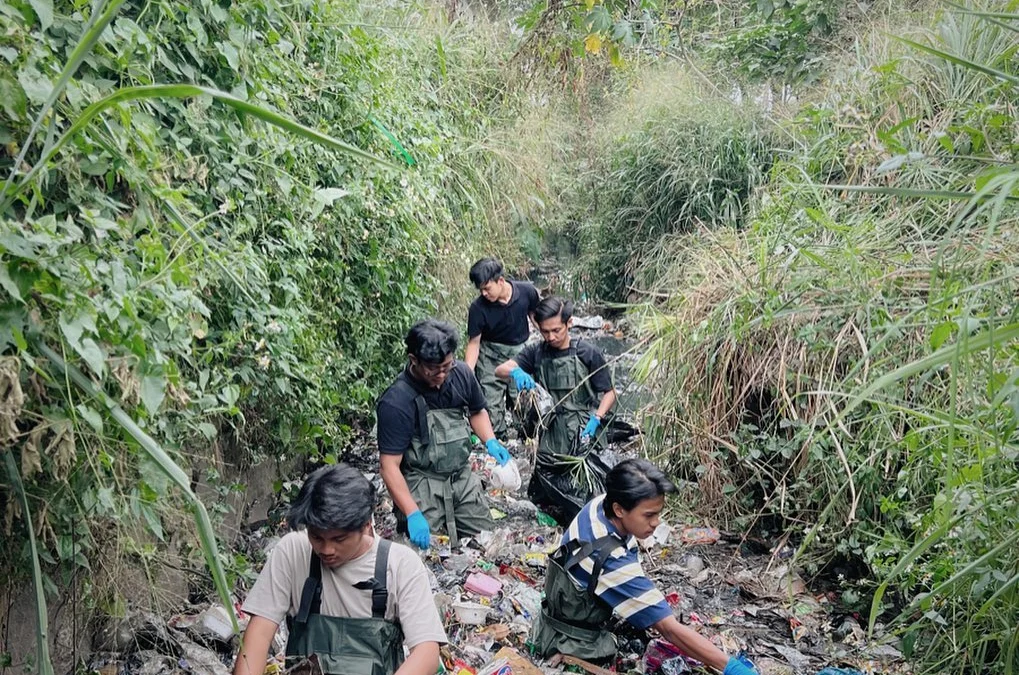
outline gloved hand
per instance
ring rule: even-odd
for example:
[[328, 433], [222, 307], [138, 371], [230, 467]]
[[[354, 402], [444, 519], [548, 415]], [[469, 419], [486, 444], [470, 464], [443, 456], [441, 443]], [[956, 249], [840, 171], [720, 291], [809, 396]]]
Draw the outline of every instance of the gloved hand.
[[499, 466], [505, 465], [510, 459], [510, 455], [508, 451], [497, 439], [493, 437], [486, 442], [485, 446], [488, 453], [491, 456], [496, 460]]
[[407, 521], [409, 536], [410, 540], [420, 548], [427, 549], [430, 544], [430, 532], [428, 522], [419, 509], [408, 516]]
[[592, 414], [581, 434], [581, 439], [586, 441], [592, 439], [600, 426], [600, 420], [593, 414]]
[[531, 375], [518, 366], [511, 371], [510, 375], [516, 387], [517, 391], [528, 390], [534, 389], [536, 385], [535, 381]]
[[751, 662], [744, 657], [730, 657], [722, 675], [759, 675]]

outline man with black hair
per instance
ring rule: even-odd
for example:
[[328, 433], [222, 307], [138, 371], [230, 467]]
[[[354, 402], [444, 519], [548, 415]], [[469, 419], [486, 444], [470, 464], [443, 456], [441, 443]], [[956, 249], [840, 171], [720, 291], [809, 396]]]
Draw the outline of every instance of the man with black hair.
[[456, 329], [447, 322], [428, 319], [413, 325], [405, 340], [409, 362], [404, 371], [379, 399], [376, 411], [381, 474], [394, 503], [399, 529], [408, 533], [412, 542], [423, 549], [429, 548], [431, 532], [445, 528], [453, 546], [457, 546], [461, 535], [494, 529], [489, 507], [479, 477], [470, 470], [471, 431], [484, 442], [487, 452], [502, 466], [511, 456], [494, 435], [480, 384], [466, 363], [454, 359], [457, 343]]
[[601, 424], [617, 399], [608, 364], [599, 349], [589, 342], [572, 338], [569, 332], [572, 322], [573, 304], [559, 297], [550, 297], [540, 302], [533, 313], [544, 341], [526, 346], [515, 359], [508, 360], [495, 368], [498, 378], [512, 381], [518, 391], [534, 388], [536, 381], [548, 390], [555, 402], [551, 417], [543, 421], [544, 429], [539, 440], [537, 463], [528, 488], [528, 495], [535, 503], [568, 509], [558, 516], [567, 524], [591, 494], [570, 495], [571, 506], [550, 503], [548, 493], [552, 488], [550, 468], [558, 464], [554, 455], [587, 455], [604, 448], [604, 431]]
[[497, 437], [505, 436], [506, 429], [506, 410], [507, 398], [514, 399], [516, 392], [494, 374], [498, 365], [516, 356], [529, 337], [529, 322], [539, 301], [537, 289], [529, 282], [506, 279], [500, 262], [492, 258], [483, 258], [475, 263], [470, 270], [470, 280], [479, 291], [479, 297], [472, 302], [468, 311], [468, 341], [465, 351], [465, 361], [474, 371], [483, 389], [494, 431]]
[[607, 628], [613, 614], [640, 630], [654, 628], [665, 639], [687, 654], [724, 675], [758, 675], [752, 664], [741, 656], [729, 657], [706, 638], [678, 621], [662, 593], [646, 575], [639, 559], [637, 540], [649, 538], [658, 526], [667, 494], [675, 492], [674, 484], [655, 466], [645, 459], [631, 458], [622, 461], [609, 471], [605, 480], [606, 493], [596, 497], [586, 504], [563, 533], [559, 549], [549, 557], [541, 612], [532, 624], [528, 641], [535, 654], [545, 659], [559, 652], [595, 662], [611, 661], [616, 653], [616, 638]]
[[[281, 622], [286, 620], [289, 631], [286, 652], [288, 667], [315, 654], [325, 675], [346, 675], [354, 672], [375, 675], [434, 675], [439, 665], [439, 646], [447, 640], [433, 600], [426, 569], [411, 548], [376, 538], [372, 526], [372, 514], [376, 501], [375, 490], [359, 471], [343, 463], [318, 469], [307, 478], [289, 512], [287, 520], [293, 530], [277, 543], [241, 609], [251, 615], [232, 675], [262, 675], [272, 640]], [[405, 661], [404, 645], [410, 650]]]

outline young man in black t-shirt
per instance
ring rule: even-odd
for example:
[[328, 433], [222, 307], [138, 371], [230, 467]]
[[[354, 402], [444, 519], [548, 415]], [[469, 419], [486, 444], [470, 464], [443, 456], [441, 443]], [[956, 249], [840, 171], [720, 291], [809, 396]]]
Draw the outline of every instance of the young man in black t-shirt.
[[[544, 429], [539, 441], [537, 462], [528, 491], [533, 502], [541, 504], [546, 493], [541, 486], [550, 484], [550, 467], [557, 464], [556, 455], [577, 455], [604, 447], [602, 423], [617, 399], [608, 365], [603, 355], [592, 343], [570, 337], [569, 329], [572, 324], [572, 303], [553, 296], [540, 302], [533, 313], [544, 341], [526, 346], [514, 359], [507, 360], [496, 368], [496, 375], [502, 380], [511, 380], [517, 390], [533, 389], [536, 381], [548, 390], [555, 402], [553, 410], [543, 422]], [[594, 495], [576, 494], [576, 501], [580, 506]]]
[[491, 258], [485, 258], [472, 265], [469, 277], [481, 294], [471, 304], [468, 313], [468, 342], [465, 352], [465, 362], [473, 369], [483, 389], [494, 431], [497, 437], [503, 437], [506, 431], [506, 402], [515, 392], [495, 376], [495, 368], [503, 362], [516, 356], [529, 336], [529, 322], [539, 301], [538, 292], [532, 283], [505, 279], [501, 263]]
[[479, 383], [465, 363], [454, 360], [458, 334], [450, 323], [430, 319], [417, 323], [406, 336], [408, 366], [378, 400], [376, 412], [381, 475], [394, 503], [399, 530], [406, 530], [412, 542], [423, 549], [428, 548], [432, 531], [446, 529], [454, 547], [461, 535], [472, 535], [493, 527], [488, 504], [479, 477], [470, 470], [471, 431], [483, 441], [487, 451], [501, 466], [510, 460], [510, 454], [494, 436]]

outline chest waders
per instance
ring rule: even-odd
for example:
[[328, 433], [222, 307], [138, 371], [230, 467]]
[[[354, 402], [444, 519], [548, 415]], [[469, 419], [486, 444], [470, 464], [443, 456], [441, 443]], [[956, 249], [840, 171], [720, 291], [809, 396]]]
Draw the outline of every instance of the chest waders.
[[[591, 373], [577, 354], [576, 346], [571, 344], [568, 355], [556, 358], [542, 357], [537, 370], [538, 380], [547, 390], [555, 402], [549, 419], [545, 420], [546, 427], [539, 440], [538, 451], [540, 462], [543, 454], [547, 461], [552, 454], [576, 454], [577, 438], [598, 406], [600, 401], [590, 384]], [[604, 424], [584, 450], [604, 447]]]
[[286, 664], [288, 668], [313, 654], [317, 656], [323, 673], [327, 675], [392, 675], [403, 662], [403, 631], [398, 623], [384, 620], [388, 598], [387, 571], [390, 541], [379, 539], [373, 578], [354, 585], [358, 589], [372, 591], [372, 618], [357, 618], [325, 616], [320, 613], [321, 595], [321, 561], [313, 551], [308, 577], [303, 588], [299, 610], [295, 617], [286, 617], [289, 634], [286, 649]]
[[[603, 480], [606, 469], [599, 456], [605, 445], [604, 424], [589, 442], [582, 445], [579, 441], [579, 436], [600, 401], [590, 385], [590, 372], [577, 354], [575, 345], [571, 345], [568, 355], [551, 358], [543, 357], [537, 366], [537, 379], [548, 391], [556, 404], [544, 420], [545, 427], [539, 439], [535, 469], [528, 486], [528, 497], [536, 504], [546, 509], [565, 527], [593, 495], [604, 491]], [[554, 457], [558, 455], [583, 456], [588, 465], [580, 478], [572, 478], [570, 468]]]
[[[575, 656], [589, 661], [607, 659], [615, 655], [617, 648], [615, 636], [605, 628], [612, 616], [611, 606], [594, 594], [604, 565], [612, 551], [624, 545], [616, 536], [608, 535], [591, 542], [572, 542], [570, 548], [563, 546], [549, 559], [542, 608], [532, 627], [529, 640], [539, 658], [547, 658], [557, 653]], [[586, 587], [579, 587], [567, 571], [587, 558], [591, 558], [594, 564]]]
[[[416, 413], [416, 428], [409, 450], [404, 454], [401, 469], [411, 494], [433, 531], [445, 529], [449, 536], [451, 546], [458, 546], [460, 537], [495, 528], [479, 477], [471, 471], [469, 460], [471, 448], [471, 430], [463, 408], [429, 410], [423, 396], [417, 395], [414, 402]], [[402, 529], [406, 527], [406, 517], [397, 509], [396, 514]], [[409, 383], [401, 379], [405, 386], [410, 387]]]
[[507, 427], [505, 423], [507, 395], [510, 401], [515, 401], [517, 393], [514, 385], [496, 377], [495, 370], [501, 364], [516, 357], [525, 345], [511, 345], [482, 341], [480, 345], [479, 357], [475, 369], [476, 376], [482, 387], [494, 431], [496, 437], [504, 437]]

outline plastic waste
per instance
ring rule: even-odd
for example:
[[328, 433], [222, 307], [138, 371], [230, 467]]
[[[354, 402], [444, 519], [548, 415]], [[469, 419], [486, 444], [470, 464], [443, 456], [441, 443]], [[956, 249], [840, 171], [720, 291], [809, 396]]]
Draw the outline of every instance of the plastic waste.
[[499, 593], [502, 587], [502, 583], [494, 578], [482, 573], [474, 573], [469, 575], [464, 585], [464, 589], [486, 597], [493, 597]]
[[502, 489], [514, 492], [521, 487], [522, 482], [519, 470], [515, 460], [512, 459], [503, 466], [495, 466], [491, 472], [491, 487], [498, 489]]

